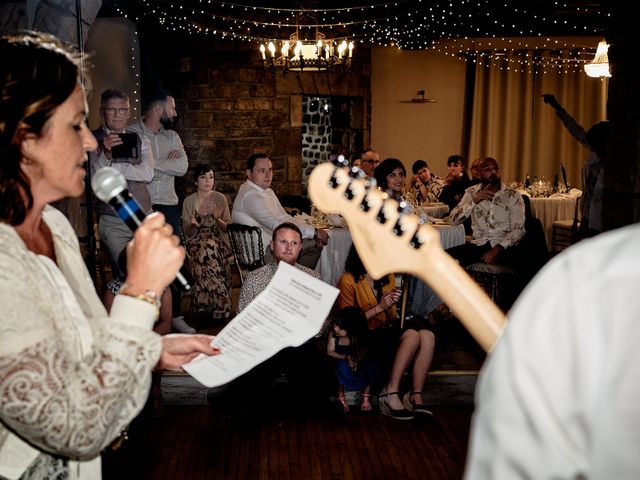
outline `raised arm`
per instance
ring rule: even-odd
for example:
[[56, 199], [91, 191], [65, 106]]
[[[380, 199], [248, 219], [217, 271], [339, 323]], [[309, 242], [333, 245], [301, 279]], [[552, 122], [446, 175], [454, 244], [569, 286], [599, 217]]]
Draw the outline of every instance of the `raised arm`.
[[590, 148], [590, 147], [586, 139], [586, 132], [582, 126], [563, 108], [554, 95], [550, 94], [542, 94], [544, 102], [553, 108], [567, 130], [573, 136], [585, 147]]

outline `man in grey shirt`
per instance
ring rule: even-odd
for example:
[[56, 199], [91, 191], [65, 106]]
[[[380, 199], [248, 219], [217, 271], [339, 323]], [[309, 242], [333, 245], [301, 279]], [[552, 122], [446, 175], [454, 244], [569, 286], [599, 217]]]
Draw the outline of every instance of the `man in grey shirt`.
[[165, 215], [167, 222], [174, 228], [174, 233], [179, 234], [180, 230], [180, 212], [178, 206], [179, 202], [174, 183], [176, 177], [184, 176], [188, 168], [188, 159], [179, 135], [173, 130], [169, 130], [173, 120], [177, 115], [174, 98], [164, 91], [159, 91], [148, 99], [145, 114], [139, 122], [131, 125], [129, 129], [148, 139], [151, 145], [156, 162], [153, 179], [148, 187], [151, 198], [153, 210], [161, 212]]

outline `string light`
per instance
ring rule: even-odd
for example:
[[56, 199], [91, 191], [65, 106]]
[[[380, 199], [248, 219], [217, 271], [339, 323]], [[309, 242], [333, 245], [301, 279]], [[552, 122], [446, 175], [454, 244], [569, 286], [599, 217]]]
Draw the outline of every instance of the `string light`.
[[[572, 44], [554, 45], [551, 40], [545, 40], [549, 31], [561, 26], [564, 34], [572, 31], [582, 36], [586, 34], [602, 36], [602, 14], [597, 7], [588, 6], [579, 8], [573, 24], [562, 18], [563, 13], [576, 11], [575, 6], [568, 6], [567, 2], [555, 1], [553, 7], [556, 13], [553, 18], [545, 16], [546, 9], [532, 1], [524, 8], [518, 0], [445, 0], [397, 0], [364, 5], [355, 5], [350, 1], [346, 7], [326, 8], [289, 8], [255, 5], [217, 0], [141, 0], [142, 10], [136, 17], [136, 21], [155, 18], [159, 25], [169, 31], [180, 32], [195, 36], [215, 37], [259, 44], [266, 44], [288, 36], [295, 27], [302, 32], [322, 29], [339, 43], [347, 37], [357, 42], [409, 50], [434, 50], [466, 60], [475, 57], [505, 57], [505, 52], [534, 49], [568, 52], [570, 58], [562, 60], [551, 54], [544, 56], [537, 55], [527, 59], [516, 56], [500, 60], [508, 62], [507, 68], [522, 69], [534, 65], [544, 65], [549, 68], [566, 69], [568, 60], [580, 66], [587, 60], [585, 55], [594, 51], [591, 45]], [[515, 42], [500, 49], [491, 48], [477, 41], [470, 45], [469, 38], [491, 38], [522, 37], [538, 38], [539, 42]], [[314, 20], [307, 23], [299, 23], [299, 18], [307, 14]]]

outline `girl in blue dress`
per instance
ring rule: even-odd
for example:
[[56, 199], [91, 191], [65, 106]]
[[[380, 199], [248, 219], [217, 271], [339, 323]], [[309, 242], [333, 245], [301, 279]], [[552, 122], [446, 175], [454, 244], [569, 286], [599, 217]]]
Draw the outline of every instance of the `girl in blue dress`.
[[366, 412], [371, 411], [370, 392], [371, 385], [377, 378], [375, 366], [371, 359], [367, 357], [367, 352], [369, 331], [367, 322], [364, 313], [358, 307], [345, 307], [339, 311], [332, 321], [332, 328], [329, 333], [327, 345], [327, 354], [334, 359], [336, 376], [338, 381], [338, 398], [344, 409], [345, 413], [350, 410], [345, 397], [345, 391], [361, 391], [361, 411]]

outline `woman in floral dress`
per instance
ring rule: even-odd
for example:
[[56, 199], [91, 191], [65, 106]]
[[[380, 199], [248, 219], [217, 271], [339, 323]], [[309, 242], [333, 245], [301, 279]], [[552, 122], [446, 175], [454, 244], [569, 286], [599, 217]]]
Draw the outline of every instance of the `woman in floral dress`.
[[196, 166], [195, 172], [197, 191], [183, 200], [182, 225], [185, 236], [185, 244], [190, 260], [191, 272], [194, 279], [194, 289], [193, 312], [208, 315], [215, 319], [227, 319], [231, 312], [231, 299], [230, 295], [231, 285], [228, 259], [231, 253], [226, 236], [227, 225], [232, 221], [227, 200], [222, 193], [214, 191], [215, 179], [211, 166], [205, 164]]

